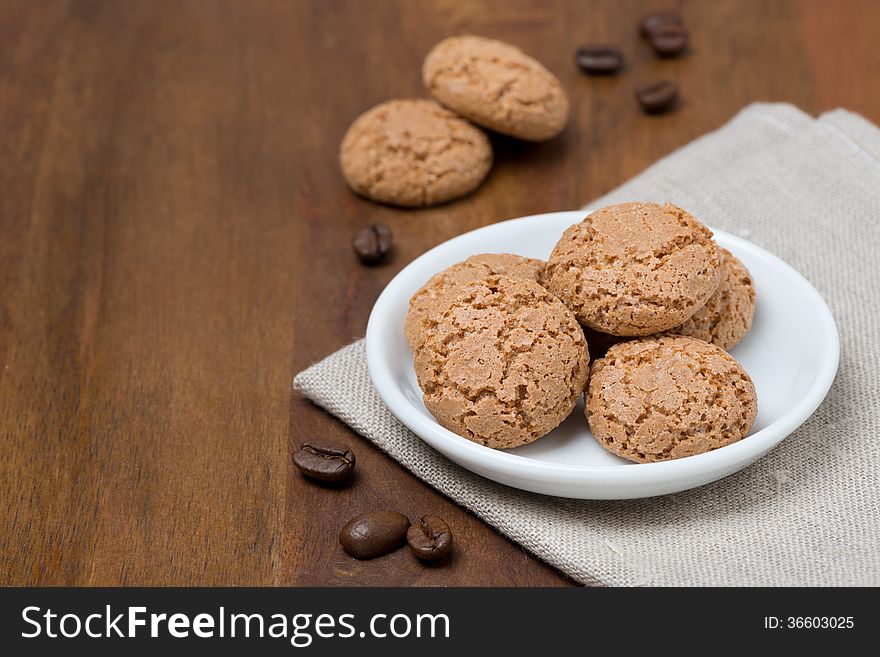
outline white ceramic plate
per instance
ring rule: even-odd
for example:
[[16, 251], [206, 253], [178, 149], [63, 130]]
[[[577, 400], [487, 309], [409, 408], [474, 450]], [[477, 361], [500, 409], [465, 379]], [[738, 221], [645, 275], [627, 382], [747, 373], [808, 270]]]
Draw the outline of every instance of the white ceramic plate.
[[666, 462], [634, 465], [607, 452], [593, 439], [584, 416], [582, 402], [561, 426], [532, 444], [506, 451], [493, 450], [465, 439], [440, 426], [424, 406], [412, 364], [412, 356], [402, 331], [409, 298], [435, 273], [474, 254], [509, 252], [545, 260], [565, 229], [588, 214], [584, 211], [543, 214], [494, 224], [451, 239], [417, 258], [391, 281], [375, 304], [367, 327], [366, 345], [369, 371], [377, 391], [396, 417], [432, 447], [467, 469], [495, 481], [529, 491], [571, 498], [598, 499], [628, 499], [673, 493], [709, 483], [741, 469], [770, 450], [805, 421], [824, 399], [838, 367], [839, 347], [837, 328], [826, 304], [809, 282], [783, 261], [742, 239], [715, 229], [715, 240], [738, 257], [751, 272], [757, 291], [757, 307], [752, 330], [731, 353], [749, 372], [757, 388], [759, 413], [748, 437], [732, 445], [704, 454]]

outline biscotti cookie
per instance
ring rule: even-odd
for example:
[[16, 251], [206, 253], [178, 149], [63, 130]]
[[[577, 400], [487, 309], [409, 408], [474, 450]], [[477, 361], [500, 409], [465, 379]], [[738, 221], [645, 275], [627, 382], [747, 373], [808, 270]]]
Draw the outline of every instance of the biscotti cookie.
[[352, 190], [374, 201], [408, 207], [428, 206], [456, 199], [476, 189], [489, 172], [492, 162], [491, 145], [483, 132], [431, 100], [413, 99], [388, 101], [368, 110], [354, 121], [343, 138], [340, 148], [340, 163], [344, 177]]
[[503, 42], [479, 36], [459, 36], [446, 39], [435, 46], [426, 57], [423, 67], [423, 80], [431, 95], [446, 106], [478, 124], [504, 134], [530, 141], [543, 141], [561, 132], [567, 122], [569, 113], [569, 101], [558, 79], [541, 64], [515, 47]]
[[754, 385], [740, 364], [719, 347], [694, 338], [679, 336], [665, 336], [638, 339], [611, 346], [605, 357], [594, 362], [586, 395], [586, 415], [593, 434], [600, 444], [611, 452], [626, 459], [640, 463], [668, 460], [702, 453], [734, 443], [746, 436], [757, 414], [757, 401]]
[[669, 333], [689, 336], [710, 342], [728, 351], [738, 344], [750, 329], [755, 312], [756, 296], [755, 290], [750, 274], [741, 261], [725, 249], [718, 247], [722, 260], [722, 270], [721, 281], [716, 291], [703, 307], [682, 325], [671, 329]]
[[426, 407], [441, 425], [463, 437], [489, 447], [503, 449], [527, 444], [543, 436], [561, 423], [573, 410], [587, 380], [589, 357], [582, 330], [572, 314], [559, 300], [533, 281], [500, 276], [492, 276], [481, 280], [463, 284], [441, 310], [433, 315], [415, 351], [415, 369]]
[[711, 231], [677, 205], [634, 202], [611, 206], [596, 211], [565, 231], [549, 258], [543, 278], [544, 285], [571, 309], [582, 324], [599, 331], [620, 336], [643, 336], [665, 331], [682, 324], [707, 302], [719, 285], [722, 265]]
[[410, 347], [414, 348], [418, 341], [428, 315], [443, 304], [443, 300], [461, 284], [485, 278], [494, 274], [537, 281], [546, 264], [542, 261], [511, 254], [481, 254], [470, 257], [464, 261], [451, 266], [435, 275], [421, 288], [414, 294], [409, 303], [409, 309], [404, 322], [404, 334]]

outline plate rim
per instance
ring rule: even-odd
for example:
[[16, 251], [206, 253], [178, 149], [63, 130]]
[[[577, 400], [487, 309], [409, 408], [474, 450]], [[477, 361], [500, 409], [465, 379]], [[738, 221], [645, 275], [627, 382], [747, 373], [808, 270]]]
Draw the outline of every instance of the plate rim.
[[580, 210], [562, 211], [536, 214], [505, 220], [474, 229], [440, 243], [416, 258], [393, 277], [376, 300], [369, 317], [366, 334], [367, 365], [371, 380], [380, 397], [395, 417], [425, 442], [445, 455], [444, 449], [462, 454], [466, 461], [489, 461], [480, 465], [494, 470], [503, 469], [507, 475], [534, 480], [536, 472], [554, 475], [545, 482], [629, 485], [666, 482], [699, 473], [723, 469], [734, 463], [737, 471], [774, 447], [807, 420], [824, 400], [835, 378], [839, 363], [839, 332], [830, 308], [809, 280], [782, 259], [741, 237], [710, 227], [713, 235], [780, 266], [802, 284], [817, 303], [822, 319], [822, 329], [828, 339], [816, 377], [799, 402], [772, 423], [743, 440], [706, 453], [668, 461], [635, 464], [593, 465], [555, 463], [486, 447], [455, 434], [416, 409], [395, 383], [390, 366], [381, 358], [382, 344], [381, 326], [401, 288], [414, 270], [435, 256], [437, 251], [451, 250], [471, 239], [475, 233], [500, 230], [512, 223], [545, 221], [549, 217], [564, 215], [575, 222], [593, 212], [593, 207]]

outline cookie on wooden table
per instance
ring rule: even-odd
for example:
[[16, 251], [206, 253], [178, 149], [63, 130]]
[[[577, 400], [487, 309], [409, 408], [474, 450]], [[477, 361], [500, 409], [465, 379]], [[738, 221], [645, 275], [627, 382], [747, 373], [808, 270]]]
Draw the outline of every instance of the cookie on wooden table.
[[529, 141], [544, 141], [556, 135], [566, 126], [569, 114], [569, 100], [558, 79], [537, 61], [514, 46], [500, 41], [478, 36], [455, 36], [441, 41], [428, 53], [423, 66], [423, 82], [433, 97], [456, 112], [478, 124], [498, 132]]
[[633, 202], [601, 208], [566, 230], [552, 252], [543, 276], [543, 284], [571, 309], [582, 324], [597, 331], [619, 336], [643, 336], [665, 331], [682, 324], [707, 302], [720, 284], [721, 263], [717, 247], [708, 229], [687, 212], [672, 204]]
[[464, 196], [477, 188], [487, 175], [492, 165], [492, 149], [487, 137], [482, 131], [431, 100], [423, 99], [390, 100], [369, 110], [352, 122], [341, 143], [339, 156], [343, 175], [353, 191], [374, 201], [407, 207], [417, 207], [439, 204]]
[[593, 363], [586, 395], [586, 415], [592, 432], [597, 441], [609, 451], [628, 460], [642, 463], [669, 460], [703, 453], [737, 442], [746, 436], [757, 414], [757, 399], [754, 385], [742, 366], [721, 348], [697, 339], [681, 336], [664, 336], [637, 339], [612, 346], [604, 357]]
[[571, 312], [549, 292], [533, 281], [502, 276], [491, 277], [461, 285], [457, 292], [432, 319], [414, 353], [415, 368], [426, 406], [441, 425], [463, 437], [489, 447], [502, 449], [516, 447], [539, 439], [557, 426], [571, 413], [586, 384], [589, 366], [589, 355], [582, 331]]

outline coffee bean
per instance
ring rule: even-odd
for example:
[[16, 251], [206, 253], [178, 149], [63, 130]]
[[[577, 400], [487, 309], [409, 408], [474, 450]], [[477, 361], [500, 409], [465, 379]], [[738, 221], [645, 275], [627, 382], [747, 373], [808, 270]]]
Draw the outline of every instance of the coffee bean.
[[676, 11], [662, 11], [650, 14], [644, 17], [640, 23], [640, 31], [643, 37], [650, 38], [660, 29], [667, 26], [676, 26], [684, 28], [684, 23], [682, 17]]
[[383, 555], [395, 550], [405, 542], [407, 533], [410, 523], [407, 517], [397, 512], [384, 510], [370, 512], [357, 516], [345, 524], [340, 531], [339, 540], [344, 550], [353, 557], [359, 559], [369, 559]]
[[343, 482], [351, 477], [356, 461], [355, 454], [346, 446], [332, 441], [322, 440], [303, 441], [298, 450], [294, 452], [292, 457], [294, 465], [306, 476], [316, 480], [331, 483]]
[[592, 45], [594, 46], [583, 46], [576, 51], [576, 60], [578, 65], [584, 72], [594, 75], [608, 75], [613, 74], [619, 71], [623, 64], [623, 56], [620, 50], [612, 46]]
[[678, 97], [678, 88], [672, 81], [660, 81], [643, 85], [637, 88], [635, 92], [636, 97], [644, 112], [651, 114], [657, 114], [667, 111], [673, 107]]
[[448, 525], [444, 520], [435, 516], [425, 515], [420, 520], [419, 524], [411, 525], [407, 531], [406, 538], [412, 550], [418, 558], [428, 561], [438, 560], [448, 555], [452, 548], [452, 534]]
[[668, 24], [659, 28], [652, 33], [650, 38], [650, 42], [656, 54], [662, 57], [676, 57], [687, 49], [689, 36], [685, 27], [672, 24]]
[[369, 265], [376, 265], [383, 260], [392, 247], [392, 233], [388, 227], [380, 224], [373, 224], [357, 232], [352, 240], [353, 247], [362, 264]]

